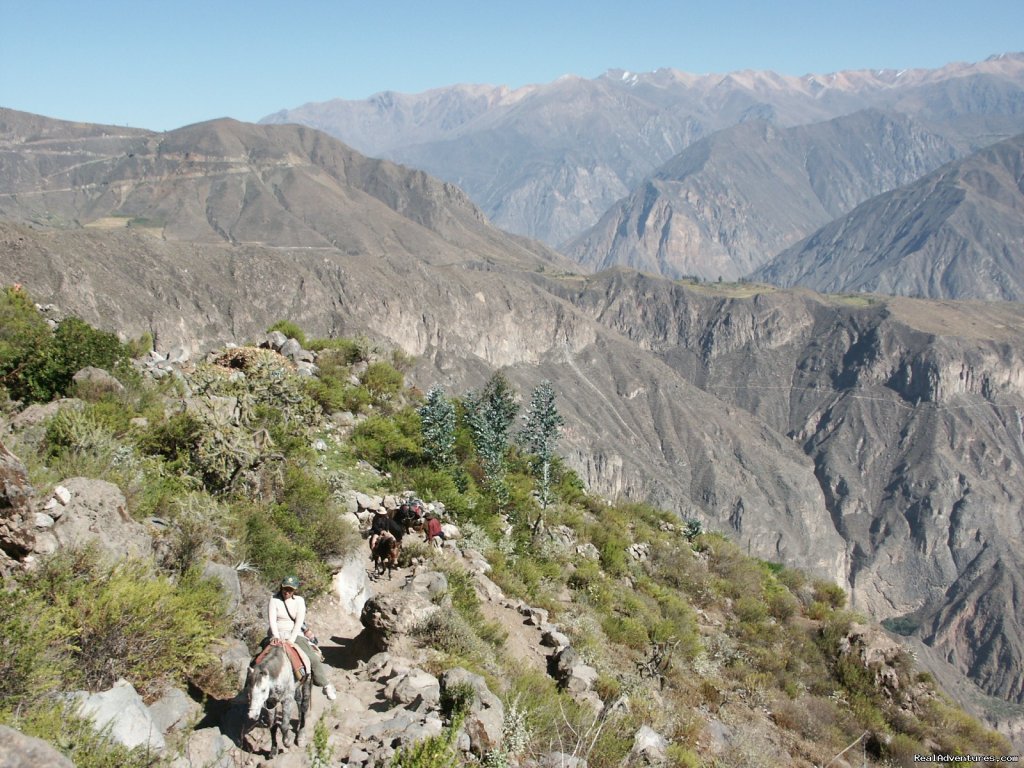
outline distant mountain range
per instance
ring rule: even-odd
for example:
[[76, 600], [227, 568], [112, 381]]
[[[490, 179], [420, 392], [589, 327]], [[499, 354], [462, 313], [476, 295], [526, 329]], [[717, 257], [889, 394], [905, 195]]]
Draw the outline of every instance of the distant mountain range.
[[[640, 74], [613, 70], [593, 81], [569, 76], [551, 83], [514, 89], [477, 85], [461, 85], [410, 95], [386, 92], [361, 101], [336, 100], [284, 110], [264, 118], [263, 123], [303, 123], [332, 134], [364, 153], [393, 159], [459, 185], [498, 227], [557, 245], [576, 239], [618, 201], [633, 193], [653, 172], [696, 141], [744, 122], [761, 120], [782, 128], [821, 122], [871, 108], [910, 116], [926, 131], [944, 137], [961, 155], [1024, 131], [1024, 54], [1005, 54], [976, 63], [957, 63], [937, 69], [851, 71], [796, 77], [753, 71], [713, 75], [693, 75], [669, 69]], [[882, 168], [882, 176], [901, 177], [900, 170]]]

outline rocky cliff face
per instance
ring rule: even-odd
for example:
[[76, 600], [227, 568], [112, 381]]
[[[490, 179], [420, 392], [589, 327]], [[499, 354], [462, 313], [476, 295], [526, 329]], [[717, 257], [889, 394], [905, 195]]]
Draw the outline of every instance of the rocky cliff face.
[[[944, 305], [883, 301], [861, 307], [788, 294], [765, 294], [732, 300], [704, 297], [672, 284], [623, 275], [594, 281], [573, 300], [603, 324], [631, 334], [682, 377], [724, 402], [734, 404], [776, 433], [785, 436], [809, 458], [831, 522], [844, 541], [846, 579], [855, 607], [880, 618], [910, 617], [930, 644], [990, 693], [1020, 702], [1019, 675], [1004, 663], [1020, 641], [1015, 578], [1023, 564], [1011, 544], [1023, 534], [1020, 512], [1024, 491], [1024, 353], [1015, 335], [1022, 326], [1019, 305]], [[936, 336], [936, 317], [947, 311], [960, 334]], [[978, 323], [1003, 328], [986, 339], [972, 338]], [[1002, 314], [1002, 322], [993, 323], [989, 313]]]
[[1024, 240], [1024, 134], [986, 148], [961, 161], [943, 167], [913, 183], [870, 200], [778, 255], [773, 261], [753, 276], [783, 286], [800, 285], [823, 291], [868, 291], [935, 298], [966, 298], [1020, 301], [1024, 296], [1024, 262], [1020, 245]]
[[760, 120], [720, 131], [688, 148], [658, 169], [629, 195], [610, 208], [596, 226], [562, 248], [578, 263], [596, 270], [621, 265], [671, 277], [696, 276], [705, 279], [734, 279], [746, 275], [775, 254], [869, 198], [916, 179], [957, 156], [954, 146], [905, 117], [868, 110], [824, 123], [782, 129]]

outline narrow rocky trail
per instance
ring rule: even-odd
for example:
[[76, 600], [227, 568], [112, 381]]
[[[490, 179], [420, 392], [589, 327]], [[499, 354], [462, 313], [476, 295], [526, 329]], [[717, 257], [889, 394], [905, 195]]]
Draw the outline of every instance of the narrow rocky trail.
[[[217, 766], [239, 767], [302, 768], [340, 765], [365, 766], [389, 762], [395, 748], [441, 732], [443, 726], [439, 709], [439, 694], [444, 682], [425, 670], [432, 653], [417, 647], [407, 634], [424, 610], [438, 610], [433, 601], [447, 586], [447, 580], [430, 561], [395, 570], [391, 577], [374, 577], [368, 557], [353, 562], [335, 578], [335, 589], [309, 603], [307, 622], [319, 638], [328, 678], [338, 691], [336, 701], [328, 701], [321, 690], [314, 689], [302, 742], [269, 759], [270, 733], [265, 727], [251, 731], [246, 740], [251, 752], [237, 748], [244, 704], [237, 698], [221, 723], [221, 731], [237, 745]], [[516, 663], [547, 674], [550, 656], [556, 650], [550, 634], [557, 632], [547, 621], [547, 612], [508, 598], [484, 573], [483, 559], [478, 553], [449, 544], [441, 556], [465, 567], [472, 576], [485, 620], [498, 624], [505, 634], [504, 651]], [[386, 614], [395, 605], [398, 612], [389, 618], [402, 627], [388, 636], [386, 651], [381, 651], [380, 636], [364, 626], [354, 607], [370, 601]], [[492, 737], [500, 739], [503, 707], [493, 691], [480, 694], [489, 701]], [[326, 732], [325, 763], [317, 763], [311, 755], [318, 722]]]

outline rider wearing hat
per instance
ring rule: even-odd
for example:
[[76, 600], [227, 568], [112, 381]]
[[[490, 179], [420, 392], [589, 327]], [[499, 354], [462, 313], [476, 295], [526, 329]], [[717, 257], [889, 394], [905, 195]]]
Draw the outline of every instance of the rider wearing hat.
[[303, 633], [306, 611], [304, 599], [295, 593], [300, 584], [299, 579], [292, 574], [282, 580], [279, 591], [271, 597], [268, 608], [268, 636], [265, 642], [274, 639], [290, 642], [300, 647], [308, 656], [310, 663], [310, 672], [314, 685], [322, 688], [326, 697], [331, 700], [335, 700], [337, 695], [334, 687], [327, 679], [322, 660], [317, 649], [313, 648], [308, 639]]

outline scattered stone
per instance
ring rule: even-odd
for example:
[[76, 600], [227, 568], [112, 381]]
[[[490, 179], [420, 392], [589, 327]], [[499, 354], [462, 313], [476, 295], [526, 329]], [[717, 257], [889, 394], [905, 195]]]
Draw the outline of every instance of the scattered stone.
[[71, 698], [79, 703], [81, 712], [92, 719], [99, 729], [108, 728], [111, 740], [130, 748], [145, 746], [152, 751], [163, 752], [166, 746], [162, 731], [156, 724], [141, 697], [127, 680], [120, 679], [107, 691], [93, 694], [83, 691], [72, 692]]
[[149, 706], [150, 715], [154, 723], [163, 734], [183, 729], [198, 721], [202, 714], [202, 706], [192, 699], [183, 691], [177, 688], [170, 688], [158, 699]]
[[0, 725], [0, 765], [4, 768], [75, 768], [74, 763], [49, 744], [40, 739], [25, 735], [19, 731], [4, 725]]
[[441, 681], [442, 691], [450, 691], [457, 687], [470, 686], [475, 694], [469, 704], [467, 716], [463, 724], [463, 729], [470, 739], [470, 751], [479, 757], [499, 748], [502, 742], [504, 714], [504, 707], [500, 699], [490, 691], [483, 678], [462, 668], [453, 668], [444, 674]]
[[569, 646], [556, 653], [553, 658], [556, 679], [560, 687], [572, 694], [581, 694], [591, 689], [597, 678], [597, 670], [591, 666], [585, 664], [573, 648]]
[[648, 765], [666, 763], [668, 742], [664, 737], [645, 724], [636, 733], [630, 755], [641, 759]]
[[89, 366], [80, 370], [73, 375], [72, 380], [75, 385], [83, 385], [94, 391], [99, 392], [119, 393], [124, 391], [124, 386], [120, 381], [107, 371], [96, 367]]

